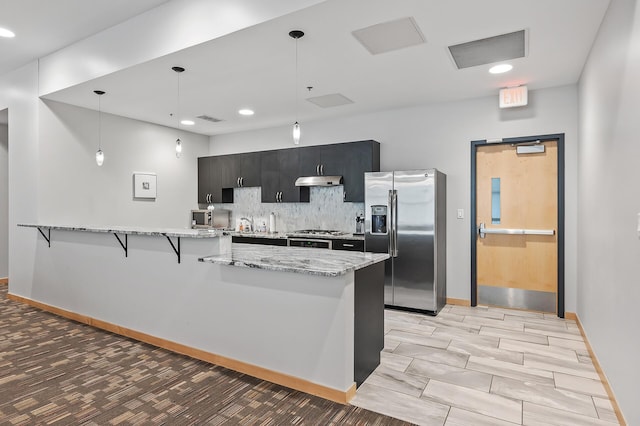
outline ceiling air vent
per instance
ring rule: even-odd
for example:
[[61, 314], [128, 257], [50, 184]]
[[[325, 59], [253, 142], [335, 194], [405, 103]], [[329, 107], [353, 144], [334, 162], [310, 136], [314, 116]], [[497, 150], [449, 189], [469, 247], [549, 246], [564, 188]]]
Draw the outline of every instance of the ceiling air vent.
[[381, 23], [353, 31], [352, 35], [373, 55], [379, 54], [401, 49], [407, 47], [425, 43], [425, 39], [418, 27], [415, 21], [412, 17], [408, 17], [400, 19]]
[[522, 30], [514, 32], [450, 46], [448, 48], [457, 67], [460, 69], [497, 62], [524, 57], [526, 56], [526, 30]]
[[197, 116], [197, 118], [207, 121], [215, 123], [223, 121], [223, 120], [209, 116], [205, 115], [199, 115], [201, 116]]
[[325, 108], [335, 107], [353, 103], [352, 100], [339, 93], [334, 93], [336, 94], [331, 94], [313, 97], [307, 98], [306, 100], [320, 107]]

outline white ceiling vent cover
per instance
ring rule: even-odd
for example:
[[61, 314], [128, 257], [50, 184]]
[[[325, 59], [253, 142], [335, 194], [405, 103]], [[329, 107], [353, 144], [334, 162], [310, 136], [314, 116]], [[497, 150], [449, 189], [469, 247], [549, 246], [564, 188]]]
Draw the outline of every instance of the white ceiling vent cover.
[[307, 98], [306, 100], [320, 107], [324, 108], [328, 108], [340, 106], [354, 103], [352, 100], [339, 93], [334, 93], [336, 94], [331, 94], [313, 97]]
[[425, 43], [425, 39], [412, 16], [382, 23], [353, 31], [352, 34], [371, 54], [375, 55]]
[[526, 30], [521, 30], [515, 32], [450, 46], [448, 48], [457, 67], [461, 69], [481, 65], [514, 59], [526, 56]]
[[223, 121], [224, 120], [216, 118], [206, 115], [199, 115], [201, 116], [197, 116], [196, 118], [211, 122], [215, 123]]

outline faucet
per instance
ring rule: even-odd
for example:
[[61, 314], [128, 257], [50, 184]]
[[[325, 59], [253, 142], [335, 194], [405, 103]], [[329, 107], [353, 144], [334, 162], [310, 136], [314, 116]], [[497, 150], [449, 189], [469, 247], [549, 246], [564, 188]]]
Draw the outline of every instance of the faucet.
[[254, 223], [253, 216], [249, 217], [251, 218], [243, 217], [241, 217], [240, 220], [245, 220], [249, 222], [250, 223], [250, 227], [249, 231], [254, 231]]

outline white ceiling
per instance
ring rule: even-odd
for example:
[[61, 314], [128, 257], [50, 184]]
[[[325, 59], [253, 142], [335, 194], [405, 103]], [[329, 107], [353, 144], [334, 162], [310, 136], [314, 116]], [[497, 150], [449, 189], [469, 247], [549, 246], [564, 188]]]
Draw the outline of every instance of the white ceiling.
[[[301, 29], [307, 34], [299, 40], [299, 99], [297, 113], [299, 122], [386, 109], [493, 95], [502, 87], [523, 84], [536, 89], [576, 83], [610, 0], [451, 0], [447, 1], [423, 0], [328, 0], [317, 5], [185, 50], [48, 95], [48, 99], [96, 109], [98, 101], [92, 90], [100, 89], [107, 92], [102, 101], [102, 111], [150, 122], [176, 127], [177, 119], [169, 115], [177, 111], [177, 76], [170, 68], [177, 65], [187, 68], [180, 76], [181, 91], [180, 114], [183, 119], [203, 114], [223, 119], [219, 124], [196, 119], [191, 131], [209, 135], [282, 125], [296, 120], [295, 81], [295, 42], [287, 35], [291, 29]], [[446, 46], [520, 30], [528, 30], [528, 56], [510, 61], [515, 69], [504, 75], [489, 75], [487, 65], [457, 70]], [[350, 34], [354, 30], [405, 17], [413, 17], [427, 43], [373, 56]], [[307, 97], [326, 95], [339, 92], [355, 103], [331, 108], [321, 108], [303, 99]], [[84, 0], [53, 2], [68, 13], [68, 18], [58, 9], [58, 27], [64, 27], [75, 15], [65, 5], [80, 5]], [[90, 1], [99, 4], [153, 4], [150, 0]], [[253, 117], [241, 117], [236, 113], [240, 107], [248, 107], [257, 111]], [[24, 4], [23, 0], [1, 3]], [[311, 93], [307, 93], [306, 86], [313, 86]], [[48, 4], [48, 0], [31, 3]], [[5, 15], [0, 13], [0, 26]]]
[[12, 30], [17, 36], [13, 39], [0, 38], [0, 74], [14, 70], [30, 62], [119, 23], [168, 1], [167, 0], [42, 0], [0, 0], [0, 26]]

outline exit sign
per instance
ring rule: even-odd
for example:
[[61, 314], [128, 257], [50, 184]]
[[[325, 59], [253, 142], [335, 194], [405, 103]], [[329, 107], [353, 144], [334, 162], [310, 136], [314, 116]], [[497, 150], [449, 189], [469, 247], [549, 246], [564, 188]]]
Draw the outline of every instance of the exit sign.
[[512, 87], [501, 89], [499, 93], [499, 108], [507, 108], [523, 106], [527, 105], [528, 101], [528, 93], [527, 86], [519, 86], [515, 87]]

